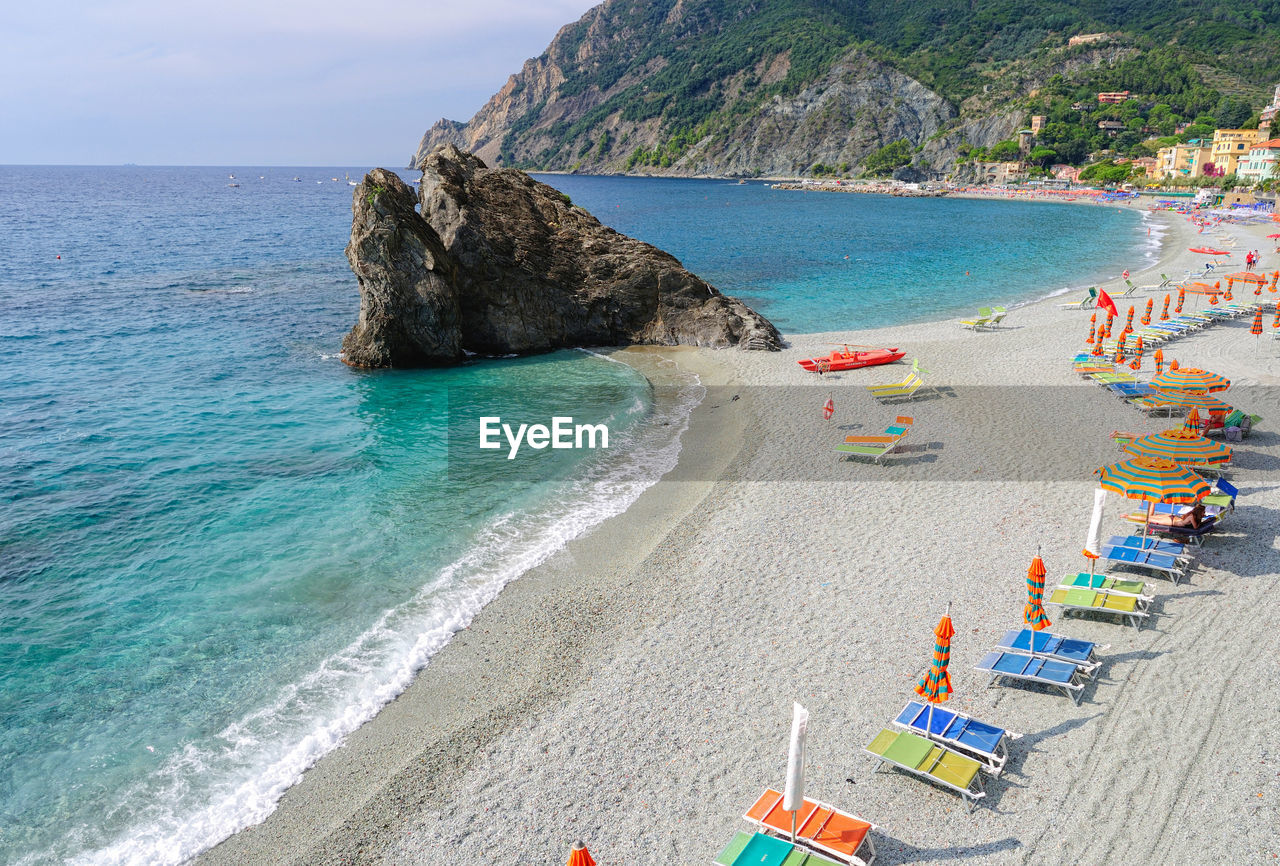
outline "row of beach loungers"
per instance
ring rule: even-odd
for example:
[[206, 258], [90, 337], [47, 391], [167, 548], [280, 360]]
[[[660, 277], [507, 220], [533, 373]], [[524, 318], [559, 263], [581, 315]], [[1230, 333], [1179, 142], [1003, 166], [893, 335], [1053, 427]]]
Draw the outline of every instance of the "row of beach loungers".
[[977, 315], [974, 319], [960, 320], [959, 325], [977, 331], [999, 328], [1008, 311], [1004, 306], [980, 307]]

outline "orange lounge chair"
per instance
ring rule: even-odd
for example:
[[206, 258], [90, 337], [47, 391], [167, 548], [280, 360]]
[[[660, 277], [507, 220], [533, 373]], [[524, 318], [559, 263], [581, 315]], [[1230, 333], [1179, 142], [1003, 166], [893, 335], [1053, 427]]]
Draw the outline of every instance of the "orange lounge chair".
[[[836, 858], [845, 863], [869, 866], [874, 862], [876, 854], [869, 832], [875, 825], [823, 803], [806, 799], [795, 814], [796, 842], [819, 852]], [[766, 789], [744, 816], [747, 821], [758, 826], [764, 831], [787, 839], [791, 838], [793, 813], [783, 809], [783, 793], [773, 789]]]
[[870, 435], [850, 435], [845, 437], [844, 444], [871, 445], [880, 445], [893, 443], [905, 437], [914, 423], [913, 417], [907, 416], [897, 416], [894, 424], [887, 427], [884, 434]]

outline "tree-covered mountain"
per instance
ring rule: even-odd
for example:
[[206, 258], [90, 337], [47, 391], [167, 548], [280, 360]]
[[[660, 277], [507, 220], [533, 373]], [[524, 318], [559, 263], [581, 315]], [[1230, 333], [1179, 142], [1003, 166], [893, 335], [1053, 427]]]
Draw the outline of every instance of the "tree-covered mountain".
[[[1171, 135], [1180, 123], [1214, 119], [1213, 112], [1251, 115], [1264, 105], [1280, 72], [1280, 0], [1041, 0], [1032, 4], [1003, 0], [607, 0], [559, 32], [542, 56], [529, 61], [468, 123], [440, 120], [424, 136], [414, 163], [438, 143], [451, 142], [476, 152], [489, 163], [533, 169], [746, 175], [846, 172], [865, 164], [891, 168], [908, 160], [936, 171], [1000, 145], [1035, 112], [1051, 116], [1044, 144], [1061, 160], [1079, 162], [1101, 145], [1137, 149], [1150, 129]], [[1097, 112], [1096, 92], [1128, 89], [1138, 98]], [[1113, 114], [1126, 125], [1123, 140], [1110, 143], [1096, 125]], [[1103, 34], [1087, 44], [1068, 45], [1072, 36]]]

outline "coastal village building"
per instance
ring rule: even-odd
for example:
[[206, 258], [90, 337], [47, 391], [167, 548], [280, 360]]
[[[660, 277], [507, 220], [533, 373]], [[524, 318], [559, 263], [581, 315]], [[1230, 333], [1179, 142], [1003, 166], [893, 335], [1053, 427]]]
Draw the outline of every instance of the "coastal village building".
[[1237, 173], [1240, 179], [1247, 183], [1257, 183], [1277, 177], [1277, 161], [1280, 157], [1280, 139], [1273, 139], [1257, 143], [1250, 148], [1247, 156], [1241, 160]]
[[1033, 135], [1038, 135], [1043, 129], [1046, 123], [1047, 117], [1043, 115], [1035, 115], [1031, 117], [1031, 131]]
[[1156, 158], [1156, 177], [1162, 178], [1175, 177], [1191, 178], [1202, 176], [1205, 165], [1210, 161], [1212, 146], [1197, 139], [1191, 141], [1159, 149]]
[[1122, 121], [1105, 120], [1098, 123], [1098, 128], [1106, 133], [1109, 137], [1114, 137], [1119, 133], [1126, 129], [1125, 125]]
[[1097, 99], [1100, 104], [1120, 104], [1131, 98], [1129, 90], [1118, 92], [1098, 92]]
[[1271, 103], [1262, 110], [1260, 117], [1260, 121], [1259, 128], [1267, 128], [1280, 110], [1280, 84], [1277, 84]]
[[1213, 176], [1236, 175], [1241, 158], [1247, 156], [1250, 148], [1257, 143], [1263, 132], [1258, 129], [1220, 129], [1215, 131], [1212, 143], [1210, 160], [1213, 165]]
[[1068, 43], [1068, 47], [1105, 41], [1108, 37], [1108, 33], [1091, 33], [1089, 34], [1080, 34], [1069, 38]]

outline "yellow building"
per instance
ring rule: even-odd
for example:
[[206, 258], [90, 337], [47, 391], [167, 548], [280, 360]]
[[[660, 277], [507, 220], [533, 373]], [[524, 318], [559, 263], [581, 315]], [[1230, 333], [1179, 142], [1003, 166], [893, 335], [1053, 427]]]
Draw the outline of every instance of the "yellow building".
[[1211, 145], [1198, 139], [1194, 139], [1186, 143], [1180, 143], [1170, 147], [1162, 148], [1158, 151], [1156, 172], [1159, 177], [1177, 177], [1190, 178], [1203, 176], [1205, 164], [1211, 161]]
[[1247, 159], [1250, 148], [1260, 140], [1260, 129], [1220, 129], [1215, 131], [1211, 147], [1212, 151], [1209, 160], [1214, 167], [1213, 172], [1215, 176], [1236, 175], [1241, 159]]

